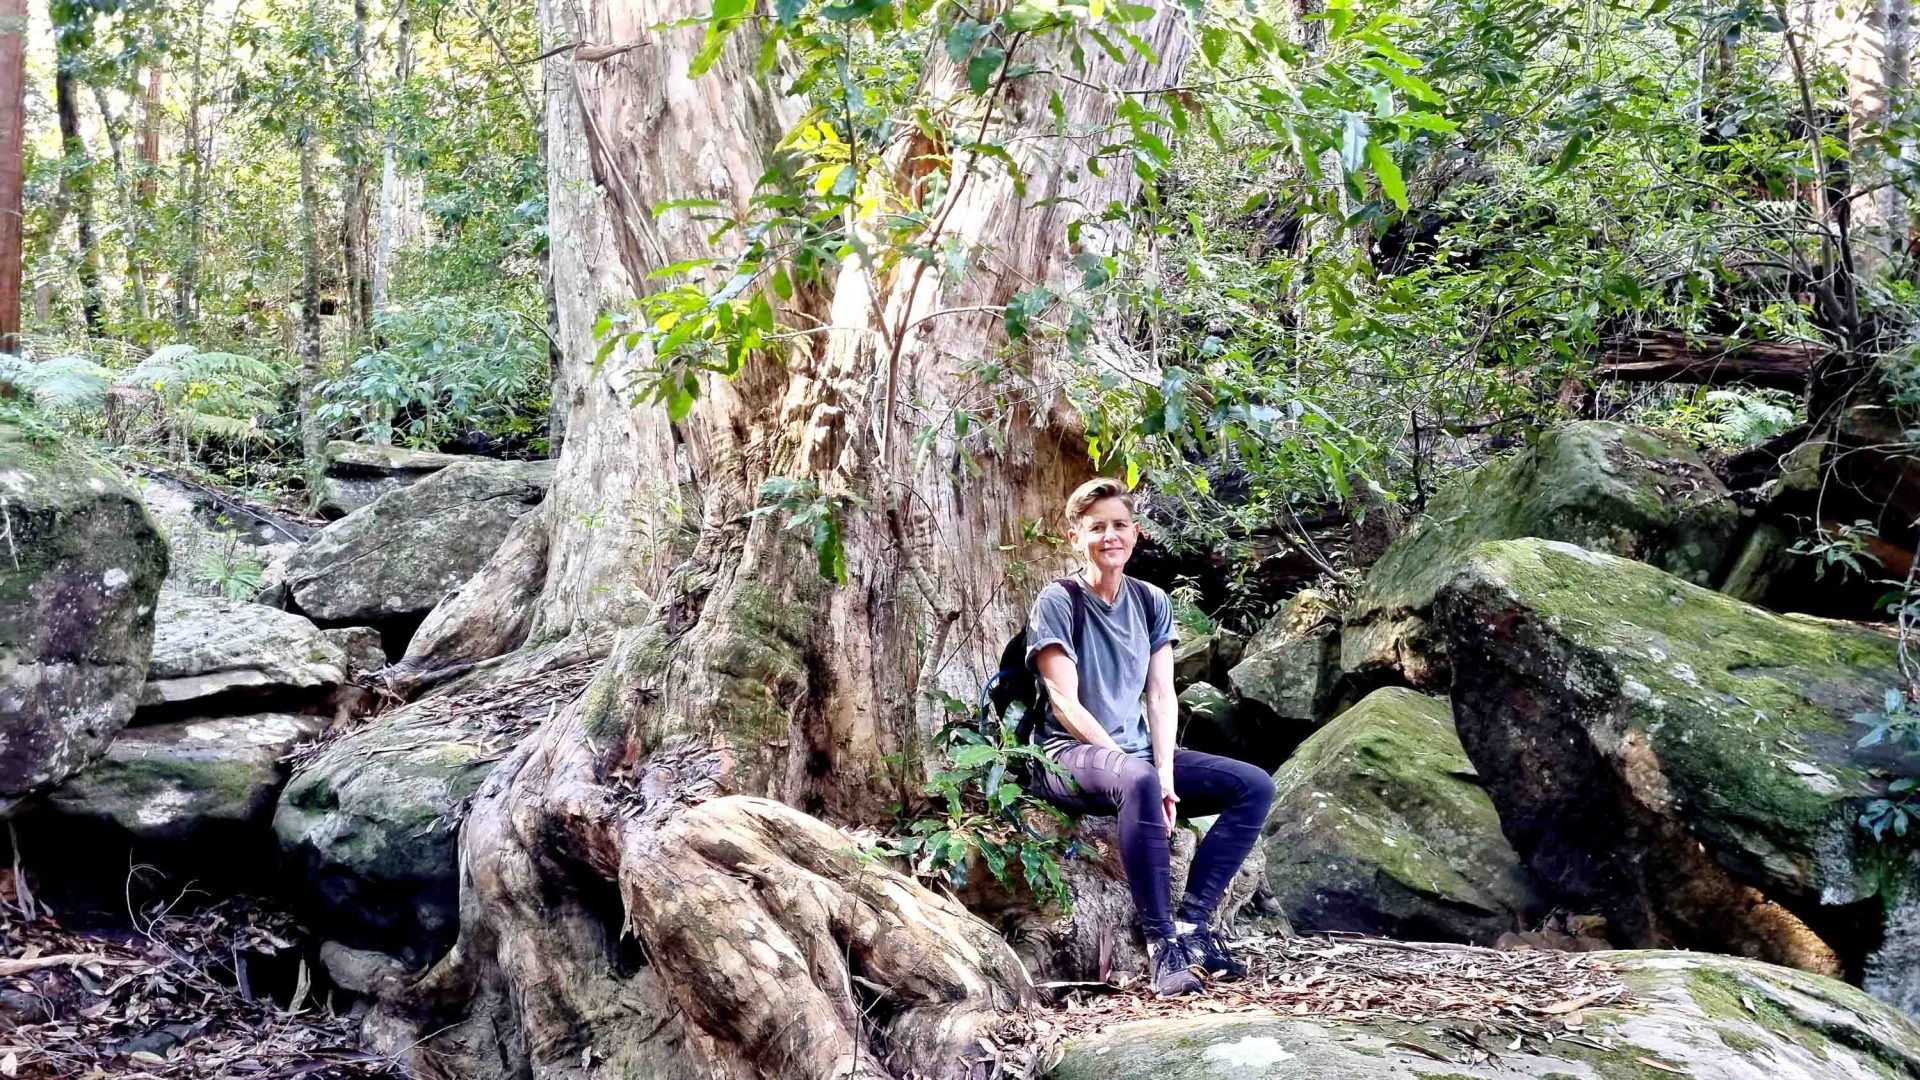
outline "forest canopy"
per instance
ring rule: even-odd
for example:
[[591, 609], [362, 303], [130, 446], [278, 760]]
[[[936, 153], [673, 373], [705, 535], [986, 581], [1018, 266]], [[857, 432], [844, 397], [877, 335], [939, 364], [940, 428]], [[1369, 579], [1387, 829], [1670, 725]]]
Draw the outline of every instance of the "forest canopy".
[[[1094, 464], [1182, 501], [1165, 539], [1216, 547], [1259, 527], [1358, 499], [1421, 502], [1471, 445], [1517, 439], [1565, 415], [1627, 415], [1676, 425], [1721, 446], [1752, 444], [1808, 420], [1804, 376], [1885, 378], [1900, 401], [1920, 395], [1907, 208], [1913, 126], [1900, 17], [1745, 3], [1444, 0], [1429, 3], [1189, 4], [1194, 59], [1170, 82], [1138, 31], [1149, 5], [1028, 1], [980, 11], [947, 2], [780, 3], [764, 13], [727, 0], [702, 17], [708, 46], [690, 62], [695, 79], [742, 24], [764, 24], [757, 71], [799, 107], [746, 218], [689, 199], [657, 208], [741, 241], [730, 256], [655, 268], [637, 301], [601, 312], [601, 350], [650, 342], [652, 366], [633, 391], [679, 417], [707, 379], [789, 351], [817, 328], [790, 324], [778, 301], [829, 280], [851, 252], [877, 276], [991, 274], [993, 253], [963, 249], [921, 210], [955, 174], [1020, 168], [986, 123], [1023, 79], [1081, 80], [1089, 54], [1126, 64], [1124, 83], [1087, 87], [1119, 101], [1114, 123], [1069, 135], [1097, 147], [1085, 167], [1137, 175], [1138, 199], [1058, 214], [1073, 273], [1022, 287], [1000, 313], [1006, 341], [972, 356], [978, 392], [942, 414], [918, 416], [915, 446], [963, 472], [1001, 437], [1014, 403], [1047, 390], [1022, 381], [1022, 350], [1063, 346]], [[157, 394], [149, 439], [248, 483], [296, 494], [326, 438], [541, 454], [552, 449], [542, 98], [565, 93], [535, 60], [570, 43], [540, 33], [532, 4], [483, 0], [245, 0], [201, 6], [154, 0], [61, 0], [33, 12], [28, 88], [24, 335], [9, 377], [63, 422], [103, 431], [108, 405]], [[960, 94], [924, 96], [920, 58], [932, 50], [965, 67]], [[833, 517], [831, 497], [795, 497], [777, 499]], [[140, 368], [165, 349], [171, 381]]]

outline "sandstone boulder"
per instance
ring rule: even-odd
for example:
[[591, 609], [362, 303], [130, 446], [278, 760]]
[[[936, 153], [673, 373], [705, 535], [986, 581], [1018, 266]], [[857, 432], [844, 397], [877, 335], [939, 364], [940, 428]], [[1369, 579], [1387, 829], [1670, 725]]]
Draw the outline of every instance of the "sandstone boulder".
[[328, 936], [354, 948], [374, 949], [422, 966], [452, 943], [457, 929], [458, 870], [456, 840], [468, 799], [502, 756], [584, 687], [605, 646], [571, 640], [505, 657], [333, 741], [297, 770], [281, 795], [272, 824], [285, 866], [309, 884], [304, 899], [313, 922]]
[[1435, 594], [1477, 544], [1529, 536], [1564, 541], [1646, 562], [1700, 585], [1717, 586], [1724, 565], [1733, 559], [1740, 514], [1722, 482], [1688, 445], [1673, 435], [1611, 422], [1587, 421], [1561, 425], [1545, 433], [1536, 445], [1477, 468], [1431, 502], [1425, 515], [1395, 541], [1367, 578], [1346, 616], [1341, 640], [1341, 665], [1346, 672], [1370, 681], [1402, 681], [1419, 689], [1444, 690], [1449, 676], [1444, 641], [1429, 625]]
[[1278, 766], [1332, 709], [1339, 680], [1339, 627], [1337, 610], [1318, 591], [1306, 590], [1292, 598], [1277, 616], [1248, 641], [1241, 658], [1226, 675], [1233, 702], [1233, 721], [1220, 746], [1191, 742], [1194, 749], [1227, 754], [1271, 769]]
[[209, 706], [209, 699], [271, 701], [282, 707], [312, 704], [347, 678], [347, 657], [342, 648], [301, 615], [247, 602], [169, 593], [159, 601], [152, 660], [140, 700], [143, 706]]
[[471, 456], [336, 440], [325, 447], [326, 467], [319, 489], [316, 509], [322, 516], [332, 519], [343, 517], [388, 493], [411, 485], [447, 467], [475, 459]]
[[1313, 734], [1275, 774], [1276, 798], [1268, 819], [1264, 844], [1269, 889], [1295, 928], [1304, 932], [1347, 931], [1402, 939], [1493, 944], [1502, 933], [1526, 929], [1545, 907], [1526, 870], [1502, 832], [1496, 811], [1459, 742], [1446, 701], [1390, 687], [1375, 692]]
[[1678, 945], [1748, 955], [1812, 970], [1860, 977], [1870, 991], [1913, 1012], [1920, 996], [1920, 859], [1891, 835], [1878, 842], [1858, 824], [1864, 805], [1887, 790], [1888, 777], [1920, 773], [1920, 762], [1886, 745], [1860, 747], [1865, 728], [1853, 718], [1883, 708], [1885, 691], [1899, 680], [1895, 642], [1879, 629], [1764, 611], [1637, 562], [1550, 541], [1520, 540], [1482, 544], [1443, 589], [1433, 610], [1455, 662], [1452, 701], [1460, 739], [1497, 805], [1505, 832], [1541, 881], [1575, 910], [1604, 913], [1616, 939], [1644, 946]]
[[318, 718], [289, 714], [256, 714], [181, 721], [130, 728], [115, 739], [104, 758], [51, 793], [44, 808], [36, 810], [22, 826], [28, 836], [108, 837], [133, 844], [137, 855], [140, 844], [193, 842], [220, 848], [217, 858], [231, 858], [237, 849], [225, 845], [238, 841], [257, 855], [269, 854], [267, 824], [286, 771], [281, 761], [299, 740], [317, 735], [322, 723]]
[[0, 815], [12, 812], [22, 800], [67, 779], [97, 757], [133, 714], [147, 670], [154, 631], [154, 604], [169, 565], [166, 544], [131, 488], [117, 473], [58, 442], [40, 440], [0, 422], [0, 743]]
[[505, 539], [515, 520], [537, 507], [553, 478], [553, 462], [468, 461], [445, 469], [413, 485], [390, 493], [321, 530], [289, 560], [286, 580], [297, 609], [324, 625], [388, 625], [405, 621], [407, 632], [451, 591], [481, 568]]

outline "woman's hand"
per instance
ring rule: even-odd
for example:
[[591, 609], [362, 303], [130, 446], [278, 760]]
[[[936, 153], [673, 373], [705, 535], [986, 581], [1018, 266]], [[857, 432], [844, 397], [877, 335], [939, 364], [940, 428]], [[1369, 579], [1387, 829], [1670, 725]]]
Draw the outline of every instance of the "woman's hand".
[[1178, 797], [1175, 791], [1173, 774], [1170, 768], [1158, 769], [1162, 796], [1163, 811], [1169, 835], [1175, 831]]

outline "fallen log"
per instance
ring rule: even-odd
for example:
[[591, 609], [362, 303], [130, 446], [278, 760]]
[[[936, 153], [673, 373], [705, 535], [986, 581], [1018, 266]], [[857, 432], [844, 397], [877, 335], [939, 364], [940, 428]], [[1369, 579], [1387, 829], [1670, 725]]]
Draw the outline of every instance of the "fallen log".
[[1599, 374], [1624, 382], [1665, 382], [1714, 385], [1742, 384], [1797, 392], [1802, 391], [1817, 361], [1829, 351], [1821, 344], [1805, 342], [1735, 341], [1717, 337], [1692, 337], [1680, 331], [1655, 331], [1609, 342], [1599, 358]]

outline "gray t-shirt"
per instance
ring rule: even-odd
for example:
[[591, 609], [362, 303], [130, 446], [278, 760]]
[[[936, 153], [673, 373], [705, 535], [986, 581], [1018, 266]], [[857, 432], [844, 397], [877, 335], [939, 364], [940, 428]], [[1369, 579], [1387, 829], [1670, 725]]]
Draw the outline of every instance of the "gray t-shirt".
[[[1077, 667], [1080, 702], [1096, 717], [1122, 750], [1136, 757], [1150, 758], [1151, 748], [1143, 704], [1151, 654], [1175, 639], [1171, 602], [1164, 591], [1148, 583], [1128, 578], [1111, 606], [1081, 582], [1085, 601], [1085, 623], [1079, 650], [1073, 644], [1072, 602], [1066, 586], [1057, 581], [1046, 586], [1037, 597], [1028, 617], [1026, 662], [1031, 669], [1040, 650], [1050, 644], [1058, 644]], [[1042, 748], [1054, 753], [1079, 741], [1049, 712], [1041, 731]]]

